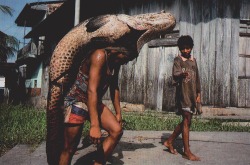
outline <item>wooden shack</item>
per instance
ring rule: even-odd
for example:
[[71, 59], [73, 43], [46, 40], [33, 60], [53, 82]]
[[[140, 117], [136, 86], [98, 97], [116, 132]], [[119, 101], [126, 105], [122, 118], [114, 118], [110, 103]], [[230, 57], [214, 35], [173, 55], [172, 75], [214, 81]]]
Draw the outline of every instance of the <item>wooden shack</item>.
[[147, 108], [170, 111], [174, 106], [174, 95], [175, 90], [171, 83], [171, 76], [173, 61], [174, 57], [178, 54], [178, 49], [171, 41], [175, 40], [175, 36], [186, 35], [191, 35], [194, 40], [194, 45], [193, 54], [197, 60], [200, 73], [202, 88], [202, 104], [218, 107], [250, 107], [250, 59], [249, 39], [250, 33], [249, 29], [250, 25], [250, 2], [246, 0], [211, 0], [207, 1], [193, 0], [177, 0], [151, 1], [138, 1], [131, 3], [129, 9], [125, 10], [129, 14], [136, 14], [163, 10], [173, 13], [176, 18], [177, 24], [173, 34], [179, 33], [176, 35], [169, 35], [162, 39], [155, 40], [145, 45], [136, 63], [132, 63], [122, 69], [121, 76], [121, 90], [122, 100], [129, 102], [145, 104]]
[[[179, 36], [188, 34], [192, 36], [194, 40], [194, 45], [193, 54], [198, 62], [200, 73], [202, 88], [202, 101], [204, 105], [211, 105], [217, 107], [250, 107], [250, 59], [249, 39], [250, 33], [249, 29], [250, 21], [250, 1], [244, 0], [211, 0], [207, 1], [193, 0], [166, 0], [162, 1], [141, 1], [130, 7], [127, 14], [134, 14], [164, 10], [172, 13], [176, 16], [177, 25], [174, 30], [179, 33]], [[165, 110], [170, 111], [174, 105], [174, 89], [171, 85], [171, 74], [174, 57], [178, 54], [178, 50], [174, 45], [168, 44], [167, 39], [159, 39], [157, 45], [157, 40], [152, 44], [145, 45], [143, 50], [136, 63], [123, 68], [121, 75], [121, 89], [122, 99], [131, 102], [144, 104], [152, 109]], [[170, 34], [170, 39], [174, 38]]]
[[[176, 41], [180, 35], [191, 35], [194, 40], [194, 48], [192, 53], [198, 62], [202, 86], [202, 104], [217, 107], [250, 107], [250, 51], [249, 47], [250, 25], [250, 0], [135, 0], [131, 1], [125, 0], [109, 0], [103, 1], [99, 0], [83, 1], [76, 0], [81, 8], [77, 11], [75, 0], [68, 0], [58, 9], [35, 27], [26, 37], [30, 38], [34, 37], [45, 36], [45, 43], [50, 43], [50, 47], [54, 47], [61, 37], [73, 27], [77, 12], [79, 15], [79, 21], [82, 21], [90, 17], [102, 14], [109, 14], [122, 13], [132, 15], [144, 13], [157, 12], [164, 10], [173, 14], [176, 19], [176, 26], [174, 30], [167, 35], [145, 44], [138, 58], [134, 61], [122, 67], [120, 74], [120, 81], [121, 101], [138, 104], [143, 104], [148, 108], [163, 111], [173, 111], [175, 102], [175, 89], [171, 83], [172, 66], [174, 57], [178, 55], [178, 49], [176, 46]], [[104, 97], [108, 99], [108, 94]], [[48, 65], [43, 68], [48, 68]]]

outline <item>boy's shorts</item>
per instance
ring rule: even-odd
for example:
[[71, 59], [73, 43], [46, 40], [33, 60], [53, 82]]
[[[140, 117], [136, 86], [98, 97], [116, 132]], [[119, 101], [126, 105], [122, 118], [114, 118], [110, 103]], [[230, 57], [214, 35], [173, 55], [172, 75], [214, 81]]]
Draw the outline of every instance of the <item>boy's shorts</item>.
[[181, 115], [183, 111], [190, 112], [188, 113], [194, 114], [195, 110], [194, 108], [182, 108], [180, 107], [175, 110], [177, 110], [176, 113], [177, 115]]
[[182, 110], [190, 113], [193, 114], [195, 110], [194, 108], [182, 108]]
[[[65, 107], [64, 119], [64, 123], [75, 124], [82, 124], [87, 120], [89, 119], [89, 114], [88, 109], [86, 104], [81, 102], [76, 102], [76, 103], [66, 106]], [[66, 102], [65, 105], [67, 105]]]

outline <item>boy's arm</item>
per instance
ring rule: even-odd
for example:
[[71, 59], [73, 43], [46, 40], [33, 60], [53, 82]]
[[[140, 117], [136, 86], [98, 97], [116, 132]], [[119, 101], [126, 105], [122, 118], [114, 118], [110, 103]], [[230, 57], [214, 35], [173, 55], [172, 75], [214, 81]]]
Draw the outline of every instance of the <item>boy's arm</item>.
[[173, 84], [174, 85], [178, 84], [181, 79], [186, 77], [187, 75], [187, 73], [184, 73], [181, 66], [180, 62], [181, 61], [176, 58], [178, 58], [177, 56], [174, 60], [173, 68], [172, 68]]
[[91, 125], [90, 128], [90, 136], [93, 142], [96, 143], [100, 143], [100, 139], [101, 135], [100, 125], [98, 115], [98, 95], [97, 90], [100, 83], [101, 75], [102, 72], [101, 72], [105, 62], [105, 54], [101, 50], [97, 50], [91, 55], [90, 60], [89, 83], [88, 81], [88, 99], [87, 103], [89, 111]]
[[196, 68], [196, 89], [197, 97], [196, 102], [200, 103], [201, 101], [201, 86], [199, 72], [197, 63], [195, 58]]
[[115, 109], [116, 113], [116, 117], [119, 123], [121, 124], [122, 120], [121, 110], [120, 103], [120, 96], [118, 82], [118, 78], [119, 74], [120, 66], [116, 68], [115, 67], [114, 76], [113, 75], [112, 80], [110, 86], [110, 93], [111, 99]]

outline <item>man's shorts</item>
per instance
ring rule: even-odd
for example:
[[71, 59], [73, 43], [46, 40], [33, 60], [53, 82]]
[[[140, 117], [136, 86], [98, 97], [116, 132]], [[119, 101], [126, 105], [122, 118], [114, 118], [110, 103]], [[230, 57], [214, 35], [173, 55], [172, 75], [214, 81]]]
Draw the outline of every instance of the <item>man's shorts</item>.
[[69, 105], [65, 103], [64, 105], [68, 105], [69, 106], [65, 106], [64, 121], [64, 123], [75, 124], [82, 124], [87, 120], [89, 119], [89, 114], [88, 109], [86, 104], [81, 102], [76, 102], [76, 103]]

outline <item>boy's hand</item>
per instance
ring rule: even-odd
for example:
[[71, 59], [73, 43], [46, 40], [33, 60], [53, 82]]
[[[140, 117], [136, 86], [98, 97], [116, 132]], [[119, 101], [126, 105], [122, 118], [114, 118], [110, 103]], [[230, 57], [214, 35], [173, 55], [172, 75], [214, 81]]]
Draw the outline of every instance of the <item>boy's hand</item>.
[[101, 133], [100, 127], [95, 126], [91, 126], [89, 135], [90, 137], [90, 138], [94, 144], [99, 144], [100, 143]]
[[183, 72], [182, 74], [181, 72], [181, 77], [184, 78], [188, 77], [189, 73], [188, 75], [188, 72]]
[[196, 102], [199, 103], [201, 102], [201, 98], [199, 93], [196, 99]]
[[197, 115], [201, 115], [203, 113], [202, 109], [201, 100], [200, 93], [197, 94], [196, 103], [196, 111], [197, 109], [196, 113]]

